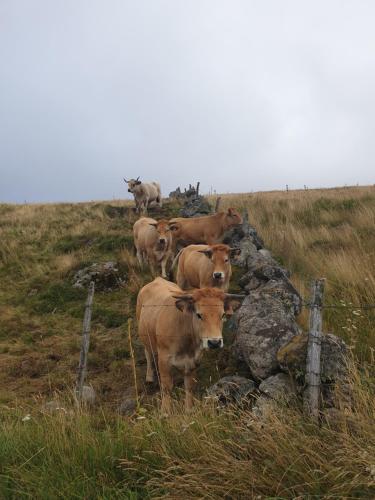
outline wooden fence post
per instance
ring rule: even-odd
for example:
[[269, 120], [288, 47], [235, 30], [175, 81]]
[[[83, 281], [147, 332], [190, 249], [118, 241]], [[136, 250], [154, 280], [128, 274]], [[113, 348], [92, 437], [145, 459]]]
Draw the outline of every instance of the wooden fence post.
[[199, 195], [199, 192], [200, 182], [197, 182], [196, 189], [196, 197], [200, 196]]
[[215, 212], [216, 214], [219, 210], [220, 205], [221, 201], [221, 197], [219, 196], [216, 200], [215, 208]]
[[89, 348], [90, 338], [90, 325], [91, 319], [93, 298], [95, 289], [95, 282], [90, 282], [88, 294], [85, 306], [84, 318], [83, 322], [82, 343], [81, 347], [80, 356], [77, 379], [76, 392], [77, 398], [80, 402], [82, 398], [83, 387], [87, 369], [87, 361]]
[[313, 282], [312, 289], [312, 293], [310, 307], [310, 319], [308, 340], [306, 364], [306, 372], [305, 379], [306, 387], [304, 395], [304, 406], [306, 411], [313, 419], [317, 420], [319, 416], [321, 361], [322, 324], [322, 310], [324, 289], [325, 279], [318, 279]]
[[139, 400], [138, 388], [137, 377], [136, 368], [135, 357], [132, 343], [131, 332], [131, 326], [132, 322], [131, 318], [128, 318], [128, 334], [129, 348], [130, 354], [132, 361], [133, 374], [136, 404], [137, 411], [139, 411], [140, 407]]

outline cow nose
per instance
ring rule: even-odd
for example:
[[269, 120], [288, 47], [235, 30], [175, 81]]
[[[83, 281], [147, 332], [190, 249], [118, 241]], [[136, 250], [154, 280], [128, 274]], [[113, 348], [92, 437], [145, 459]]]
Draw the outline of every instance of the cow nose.
[[223, 278], [223, 273], [221, 272], [214, 272], [213, 275], [214, 279], [219, 279]]
[[132, 192], [131, 189], [128, 189], [128, 192]]
[[207, 343], [207, 344], [210, 349], [215, 349], [221, 347], [221, 339], [209, 339]]
[[160, 243], [165, 243], [165, 239], [163, 238], [161, 238], [159, 239]]

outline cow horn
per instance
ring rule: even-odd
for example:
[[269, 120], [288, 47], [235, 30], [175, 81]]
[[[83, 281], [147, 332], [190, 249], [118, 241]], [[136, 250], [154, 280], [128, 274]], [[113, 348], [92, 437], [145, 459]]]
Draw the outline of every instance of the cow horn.
[[125, 179], [127, 178], [125, 178], [122, 179], [126, 182], [124, 183], [126, 183], [130, 182]]
[[141, 176], [138, 176], [136, 180], [137, 181], [139, 181], [139, 177]]
[[227, 299], [235, 299], [240, 300], [245, 298], [247, 296], [245, 295], [239, 294], [235, 294], [227, 293], [226, 296]]

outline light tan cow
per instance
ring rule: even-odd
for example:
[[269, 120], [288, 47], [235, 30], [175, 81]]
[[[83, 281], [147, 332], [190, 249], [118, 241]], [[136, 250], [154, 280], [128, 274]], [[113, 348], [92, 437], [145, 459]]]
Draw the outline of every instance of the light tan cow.
[[161, 265], [161, 272], [163, 277], [167, 277], [166, 269], [169, 259], [173, 258], [172, 249], [172, 237], [168, 221], [164, 220], [157, 221], [153, 218], [143, 217], [136, 221], [133, 227], [134, 244], [136, 248], [138, 261], [142, 267], [145, 262], [149, 263], [153, 275], [155, 275], [157, 266]]
[[240, 253], [240, 249], [233, 249], [224, 244], [218, 244], [214, 245], [190, 245], [182, 249], [176, 257], [174, 264], [178, 259], [178, 265], [176, 277], [176, 281], [179, 287], [183, 289], [211, 287], [215, 287], [227, 291], [229, 287], [229, 284], [232, 272], [230, 258]]
[[128, 185], [128, 192], [132, 193], [134, 197], [136, 206], [136, 210], [138, 213], [147, 212], [149, 204], [152, 202], [156, 202], [161, 208], [162, 204], [160, 184], [156, 182], [146, 183], [140, 182], [139, 177], [136, 179], [124, 180]]
[[215, 349], [223, 346], [222, 330], [224, 317], [233, 314], [234, 308], [240, 304], [236, 301], [240, 296], [227, 294], [217, 288], [207, 288], [196, 290], [188, 294], [180, 289], [177, 285], [161, 278], [157, 278], [142, 288], [138, 295], [137, 308], [138, 334], [145, 348], [147, 367], [146, 381], [153, 382], [155, 377], [155, 365], [159, 371], [162, 399], [162, 412], [170, 413], [171, 406], [171, 393], [173, 386], [172, 369], [176, 368], [184, 372], [185, 395], [185, 409], [191, 409], [193, 402], [193, 391], [197, 367], [204, 349]]
[[173, 232], [173, 236], [175, 244], [180, 243], [184, 245], [195, 243], [208, 244], [212, 244], [221, 243], [225, 233], [229, 229], [234, 226], [242, 224], [242, 217], [235, 209], [230, 208], [225, 212], [219, 212], [213, 215], [190, 218], [174, 218], [169, 221], [170, 227]]

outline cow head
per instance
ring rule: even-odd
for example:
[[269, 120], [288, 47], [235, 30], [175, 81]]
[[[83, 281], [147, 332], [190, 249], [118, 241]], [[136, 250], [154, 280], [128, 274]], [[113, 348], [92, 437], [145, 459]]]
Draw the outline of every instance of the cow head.
[[213, 349], [223, 347], [223, 338], [222, 336], [223, 322], [226, 316], [232, 315], [234, 311], [241, 304], [237, 301], [244, 296], [225, 293], [221, 290], [214, 288], [204, 288], [196, 290], [191, 293], [174, 296], [176, 300], [175, 304], [178, 309], [185, 314], [190, 315], [194, 332], [200, 339], [202, 349]]
[[150, 223], [150, 226], [154, 227], [157, 233], [158, 237], [157, 244], [160, 250], [162, 250], [167, 248], [171, 242], [172, 237], [171, 234], [171, 230], [170, 230], [168, 221], [163, 219], [155, 223]]
[[232, 208], [228, 208], [228, 210], [224, 213], [225, 215], [225, 224], [226, 228], [229, 228], [238, 225], [242, 224], [243, 220], [242, 217], [238, 211]]
[[198, 250], [199, 253], [203, 253], [211, 262], [212, 268], [212, 278], [217, 284], [221, 284], [228, 276], [231, 271], [230, 257], [234, 257], [240, 253], [240, 249], [231, 249], [228, 245], [222, 244], [217, 244], [215, 245], [210, 245], [207, 249], [203, 250]]
[[124, 182], [128, 184], [128, 192], [133, 193], [134, 193], [134, 189], [141, 184], [141, 180], [140, 182], [139, 177], [138, 175], [137, 179], [133, 179], [127, 180], [124, 178]]

